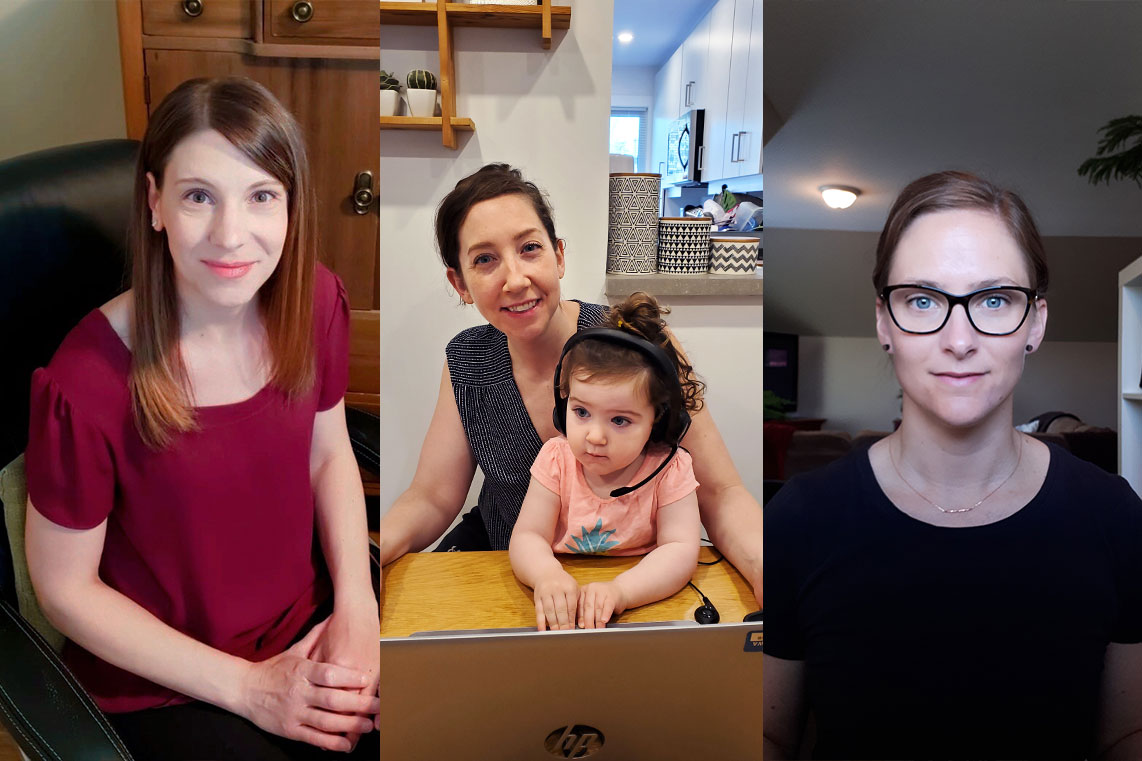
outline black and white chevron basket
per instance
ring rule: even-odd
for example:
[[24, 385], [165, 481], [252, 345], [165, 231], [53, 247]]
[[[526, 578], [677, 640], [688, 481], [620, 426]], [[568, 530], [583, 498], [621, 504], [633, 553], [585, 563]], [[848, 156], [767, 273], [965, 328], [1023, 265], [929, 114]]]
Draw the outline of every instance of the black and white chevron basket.
[[707, 217], [692, 217], [670, 218], [664, 217], [659, 219], [658, 272], [670, 274], [705, 274], [709, 268], [711, 219]]
[[628, 173], [611, 173], [609, 181], [609, 213], [607, 259], [606, 273], [611, 274], [641, 274], [657, 272], [658, 228], [658, 198], [661, 178], [660, 174]]
[[751, 274], [756, 270], [759, 242], [756, 238], [740, 237], [727, 237], [712, 236], [710, 243], [710, 253], [709, 274], [731, 274], [746, 275]]

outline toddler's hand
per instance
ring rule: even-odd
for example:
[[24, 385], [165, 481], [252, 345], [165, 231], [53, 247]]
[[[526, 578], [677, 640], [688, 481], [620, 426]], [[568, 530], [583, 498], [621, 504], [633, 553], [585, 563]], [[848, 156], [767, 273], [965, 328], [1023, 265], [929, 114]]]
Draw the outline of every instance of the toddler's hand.
[[540, 632], [546, 629], [557, 630], [568, 630], [574, 628], [576, 608], [579, 597], [579, 587], [574, 578], [561, 568], [557, 573], [553, 573], [538, 580], [535, 585], [533, 591], [536, 612], [537, 628]]
[[578, 623], [581, 628], [599, 628], [605, 626], [612, 616], [621, 614], [626, 608], [625, 596], [619, 584], [615, 582], [593, 582], [582, 587], [579, 591], [578, 608], [579, 612]]

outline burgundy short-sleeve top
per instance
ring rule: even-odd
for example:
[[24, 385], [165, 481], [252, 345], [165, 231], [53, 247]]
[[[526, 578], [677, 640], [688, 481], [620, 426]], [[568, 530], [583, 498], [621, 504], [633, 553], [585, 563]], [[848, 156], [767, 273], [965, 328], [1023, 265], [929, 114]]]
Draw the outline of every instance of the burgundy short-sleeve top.
[[[128, 382], [131, 354], [100, 310], [91, 311], [66, 337], [47, 367], [33, 373], [27, 467], [29, 496], [38, 511], [54, 523], [73, 529], [90, 529], [107, 520], [100, 578], [172, 627], [212, 647], [256, 662], [282, 652], [332, 589], [314, 534], [314, 498], [310, 480], [310, 453], [315, 414], [338, 404], [347, 387], [349, 308], [341, 280], [319, 264], [315, 280], [314, 333], [317, 377], [311, 391], [293, 399], [270, 385], [243, 402], [195, 409], [198, 430], [177, 436], [167, 448], [156, 452], [143, 444], [134, 424]], [[186, 702], [189, 698], [104, 662], [69, 640], [63, 657], [103, 711], [123, 712]]]

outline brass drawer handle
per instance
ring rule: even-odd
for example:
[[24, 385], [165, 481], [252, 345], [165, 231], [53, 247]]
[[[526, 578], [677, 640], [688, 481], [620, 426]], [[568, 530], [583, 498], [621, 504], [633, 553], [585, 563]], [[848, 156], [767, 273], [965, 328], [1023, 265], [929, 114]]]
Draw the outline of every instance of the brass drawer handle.
[[300, 23], [305, 23], [312, 19], [314, 11], [312, 3], [305, 0], [298, 0], [293, 5], [291, 11], [291, 15], [293, 19]]
[[373, 176], [371, 171], [365, 171], [360, 173], [356, 177], [354, 190], [352, 199], [355, 213], [363, 215], [367, 213], [373, 202], [374, 196], [372, 189], [372, 184]]
[[203, 0], [183, 0], [181, 5], [183, 10], [186, 15], [193, 18], [201, 15], [203, 11]]

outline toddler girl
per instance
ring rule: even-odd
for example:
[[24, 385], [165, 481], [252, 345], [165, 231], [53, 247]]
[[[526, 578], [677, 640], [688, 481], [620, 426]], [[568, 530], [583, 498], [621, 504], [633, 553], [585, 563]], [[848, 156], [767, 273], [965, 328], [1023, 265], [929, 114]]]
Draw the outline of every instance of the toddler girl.
[[[695, 479], [689, 453], [677, 447], [689, 424], [689, 412], [700, 410], [703, 386], [674, 342], [660, 316], [668, 311], [647, 294], [638, 292], [609, 311], [609, 327], [583, 330], [567, 341], [555, 379], [555, 425], [564, 435], [546, 441], [531, 469], [532, 478], [509, 544], [510, 561], [518, 580], [533, 588], [538, 629], [595, 628], [627, 609], [668, 597], [687, 583], [696, 568], [700, 531]], [[596, 582], [580, 587], [555, 558], [554, 552], [646, 556], [634, 567], [608, 582]]]

